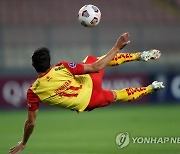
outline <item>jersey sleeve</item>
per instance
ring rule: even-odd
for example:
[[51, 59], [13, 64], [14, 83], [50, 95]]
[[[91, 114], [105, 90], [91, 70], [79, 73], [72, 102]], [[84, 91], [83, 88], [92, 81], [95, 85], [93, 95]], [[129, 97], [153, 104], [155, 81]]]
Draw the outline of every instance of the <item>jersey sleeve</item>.
[[73, 62], [68, 62], [65, 61], [61, 62], [55, 65], [58, 66], [59, 66], [63, 64], [73, 75], [79, 75], [84, 74], [84, 65], [83, 64], [79, 64], [78, 62], [78, 64]]
[[27, 94], [27, 98], [28, 110], [30, 111], [34, 111], [38, 109], [39, 108], [39, 104], [40, 100], [38, 96], [30, 89], [28, 89]]

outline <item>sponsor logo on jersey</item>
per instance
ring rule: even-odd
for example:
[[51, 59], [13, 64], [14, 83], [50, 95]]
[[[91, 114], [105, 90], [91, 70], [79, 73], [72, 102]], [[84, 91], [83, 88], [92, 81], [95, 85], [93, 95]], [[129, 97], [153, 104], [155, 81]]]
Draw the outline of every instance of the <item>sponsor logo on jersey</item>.
[[72, 62], [68, 64], [70, 66], [68, 67], [75, 68], [76, 66], [76, 64]]
[[58, 66], [60, 67], [55, 67], [55, 69], [53, 70], [58, 71], [64, 68], [64, 66]]

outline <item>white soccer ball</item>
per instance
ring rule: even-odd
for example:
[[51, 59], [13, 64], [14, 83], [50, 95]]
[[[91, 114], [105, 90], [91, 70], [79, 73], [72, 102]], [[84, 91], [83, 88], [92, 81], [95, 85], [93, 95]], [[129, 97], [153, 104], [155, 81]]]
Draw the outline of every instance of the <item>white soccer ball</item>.
[[81, 24], [86, 27], [93, 27], [99, 24], [101, 17], [101, 13], [99, 9], [97, 9], [99, 8], [95, 6], [90, 4], [91, 5], [84, 5], [79, 11], [78, 15], [78, 19]]

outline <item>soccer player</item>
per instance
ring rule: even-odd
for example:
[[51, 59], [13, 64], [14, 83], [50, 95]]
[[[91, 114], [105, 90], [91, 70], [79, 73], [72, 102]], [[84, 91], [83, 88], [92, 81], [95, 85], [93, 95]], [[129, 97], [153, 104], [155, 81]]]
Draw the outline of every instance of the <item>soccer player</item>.
[[151, 59], [157, 59], [161, 56], [160, 51], [152, 49], [154, 50], [135, 53], [118, 53], [118, 51], [125, 47], [130, 41], [128, 40], [129, 34], [125, 33], [120, 36], [112, 49], [105, 55], [97, 58], [93, 56], [87, 56], [85, 60], [81, 63], [77, 64], [72, 62], [61, 62], [52, 67], [51, 68], [50, 61], [50, 56], [49, 49], [45, 48], [38, 48], [32, 56], [32, 64], [38, 74], [38, 78], [30, 87], [27, 92], [27, 99], [28, 109], [27, 120], [25, 121], [23, 137], [21, 141], [18, 144], [18, 145], [10, 149], [9, 153], [13, 154], [22, 151], [25, 147], [28, 140], [34, 128], [40, 102], [46, 103], [50, 105], [58, 106], [70, 109], [79, 112], [86, 111], [90, 111], [96, 108], [102, 107], [106, 106], [110, 104], [114, 101], [129, 101], [134, 100], [141, 96], [145, 95], [164, 88], [163, 83], [155, 81], [147, 87], [132, 88], [127, 88], [120, 90], [107, 90], [102, 88], [102, 80], [104, 72], [104, 68], [107, 66], [114, 66], [119, 65], [126, 62], [138, 60], [139, 61], [147, 61]]

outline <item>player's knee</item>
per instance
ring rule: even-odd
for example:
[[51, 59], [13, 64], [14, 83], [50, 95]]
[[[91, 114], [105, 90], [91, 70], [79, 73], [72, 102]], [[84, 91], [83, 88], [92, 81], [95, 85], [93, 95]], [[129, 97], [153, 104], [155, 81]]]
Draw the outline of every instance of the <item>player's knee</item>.
[[117, 100], [117, 96], [116, 92], [112, 90], [113, 96], [113, 100], [116, 101]]

